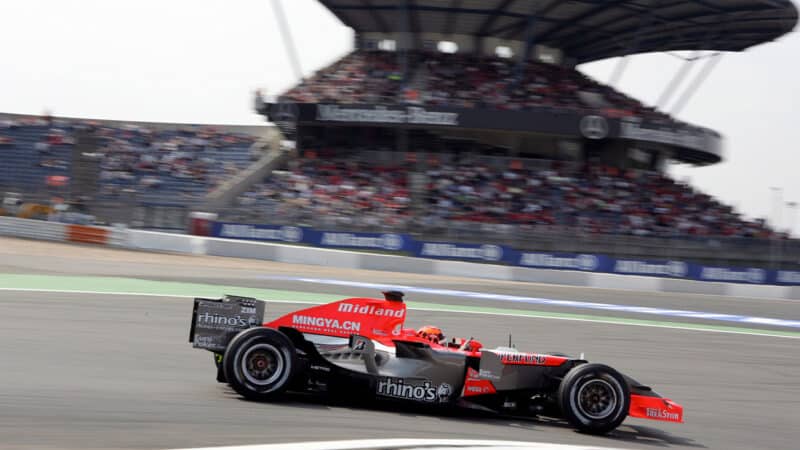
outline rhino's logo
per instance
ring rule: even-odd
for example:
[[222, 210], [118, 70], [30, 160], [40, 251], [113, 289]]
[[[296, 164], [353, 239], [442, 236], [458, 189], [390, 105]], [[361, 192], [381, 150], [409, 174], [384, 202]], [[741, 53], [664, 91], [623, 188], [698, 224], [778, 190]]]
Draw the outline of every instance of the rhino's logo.
[[452, 387], [446, 383], [442, 383], [437, 390], [437, 398], [440, 403], [447, 402], [452, 394]]

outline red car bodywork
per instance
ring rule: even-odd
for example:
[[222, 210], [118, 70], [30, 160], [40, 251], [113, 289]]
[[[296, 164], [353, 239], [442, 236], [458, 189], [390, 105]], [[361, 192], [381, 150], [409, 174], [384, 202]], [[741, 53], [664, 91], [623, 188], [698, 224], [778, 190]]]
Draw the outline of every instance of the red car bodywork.
[[[404, 302], [370, 298], [349, 298], [338, 301], [295, 311], [262, 325], [269, 328], [290, 327], [304, 333], [344, 338], [356, 334], [371, 339], [385, 346], [394, 347], [396, 341], [422, 342], [434, 349], [463, 353], [468, 356], [481, 357], [480, 347], [476, 350], [463, 350], [464, 339], [456, 341], [456, 345], [441, 344], [416, 336], [416, 329], [404, 328], [407, 309]], [[669, 399], [653, 396], [631, 394], [629, 416], [644, 419], [683, 423], [683, 407]], [[501, 360], [504, 365], [524, 365], [559, 366], [570, 360], [567, 357], [520, 352], [503, 354]], [[490, 380], [479, 379], [475, 369], [469, 369], [466, 375], [462, 396], [466, 397], [496, 393], [495, 387]]]

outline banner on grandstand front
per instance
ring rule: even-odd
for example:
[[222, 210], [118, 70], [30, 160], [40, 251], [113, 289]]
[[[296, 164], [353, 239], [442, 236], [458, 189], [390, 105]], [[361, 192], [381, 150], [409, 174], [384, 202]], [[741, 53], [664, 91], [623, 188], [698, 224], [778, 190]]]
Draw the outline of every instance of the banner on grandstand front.
[[394, 252], [424, 258], [466, 261], [499, 264], [531, 268], [631, 275], [711, 282], [737, 283], [759, 285], [800, 286], [800, 271], [780, 271], [757, 268], [739, 268], [708, 266], [674, 260], [662, 261], [615, 258], [606, 255], [557, 253], [524, 251], [501, 245], [430, 241], [419, 241], [407, 234], [328, 231], [292, 226], [255, 225], [220, 222], [215, 222], [211, 233], [214, 237], [288, 243], [301, 243], [315, 247]]
[[619, 120], [619, 138], [640, 141], [657, 143], [677, 146], [713, 154], [718, 157], [722, 157], [722, 139], [718, 134], [708, 129], [681, 124], [677, 122], [666, 124], [656, 124], [643, 121], [641, 119], [628, 117]]
[[292, 111], [296, 114], [297, 122], [303, 124], [349, 124], [383, 126], [434, 126], [533, 132], [548, 134], [580, 136], [582, 115], [564, 110], [556, 111], [550, 108], [534, 108], [523, 111], [454, 108], [437, 106], [389, 105], [293, 104]]
[[396, 107], [392, 108], [381, 106], [349, 107], [337, 105], [329, 105], [319, 104], [317, 108], [316, 120], [320, 121], [361, 123], [366, 122], [377, 123], [458, 126], [460, 113], [449, 111], [434, 111], [418, 106]]
[[656, 122], [634, 117], [607, 116], [602, 113], [584, 113], [569, 109], [540, 106], [527, 108], [523, 110], [501, 110], [481, 108], [454, 108], [438, 106], [418, 105], [330, 104], [282, 103], [270, 105], [268, 116], [274, 122], [281, 124], [289, 120], [295, 124], [319, 125], [326, 124], [346, 124], [391, 127], [395, 126], [418, 127], [428, 126], [525, 132], [583, 138], [591, 140], [620, 139], [669, 145], [688, 150], [706, 160], [720, 160], [722, 153], [722, 139], [720, 135], [708, 129], [677, 122]]

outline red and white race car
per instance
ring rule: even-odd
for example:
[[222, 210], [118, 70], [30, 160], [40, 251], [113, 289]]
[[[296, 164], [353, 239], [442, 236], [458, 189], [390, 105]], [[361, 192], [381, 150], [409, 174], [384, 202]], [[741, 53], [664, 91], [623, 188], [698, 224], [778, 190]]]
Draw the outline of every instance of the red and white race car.
[[349, 298], [323, 305], [310, 307], [264, 322], [265, 302], [250, 298], [230, 296], [218, 300], [195, 299], [190, 336], [194, 347], [213, 351], [217, 363], [218, 380], [226, 383], [247, 399], [269, 401], [289, 391], [413, 403], [439, 407], [462, 407], [489, 410], [503, 415], [564, 418], [578, 430], [602, 435], [616, 428], [628, 417], [683, 423], [683, 407], [655, 393], [651, 388], [608, 366], [565, 355], [522, 352], [510, 347], [485, 348], [475, 339], [446, 339], [439, 328], [429, 326], [416, 329], [405, 327], [406, 309], [401, 292], [384, 292], [384, 298]]

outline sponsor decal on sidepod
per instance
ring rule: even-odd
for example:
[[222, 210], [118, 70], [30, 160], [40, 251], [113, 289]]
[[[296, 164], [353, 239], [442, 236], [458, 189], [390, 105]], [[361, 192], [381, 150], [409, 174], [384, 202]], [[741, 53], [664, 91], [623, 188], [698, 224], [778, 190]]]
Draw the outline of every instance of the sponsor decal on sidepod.
[[471, 396], [491, 394], [495, 394], [496, 390], [492, 382], [486, 379], [481, 379], [481, 373], [485, 371], [479, 372], [472, 368], [468, 368], [467, 375], [464, 385], [464, 391], [463, 396], [467, 397]]
[[343, 302], [338, 305], [338, 312], [356, 314], [369, 315], [381, 317], [386, 317], [403, 318], [405, 314], [405, 308], [400, 308], [396, 309], [386, 308], [380, 306], [370, 305], [362, 305]]
[[336, 319], [327, 318], [294, 314], [296, 315], [292, 315], [292, 324], [296, 326], [310, 327], [320, 331], [341, 331], [356, 332], [360, 331], [361, 323], [353, 321], [340, 321]]
[[492, 379], [499, 380], [500, 376], [495, 374], [491, 371], [484, 369], [480, 369], [479, 373], [479, 377], [481, 378], [488, 379]]
[[558, 356], [518, 352], [495, 352], [500, 358], [502, 364], [509, 365], [520, 365], [543, 366], [559, 366], [569, 359], [567, 358]]
[[386, 377], [379, 379], [377, 389], [377, 394], [383, 396], [414, 401], [430, 403], [438, 402], [440, 403], [447, 402], [452, 393], [452, 388], [448, 383], [443, 383], [437, 386], [428, 380], [418, 381], [406, 380], [399, 378]]

